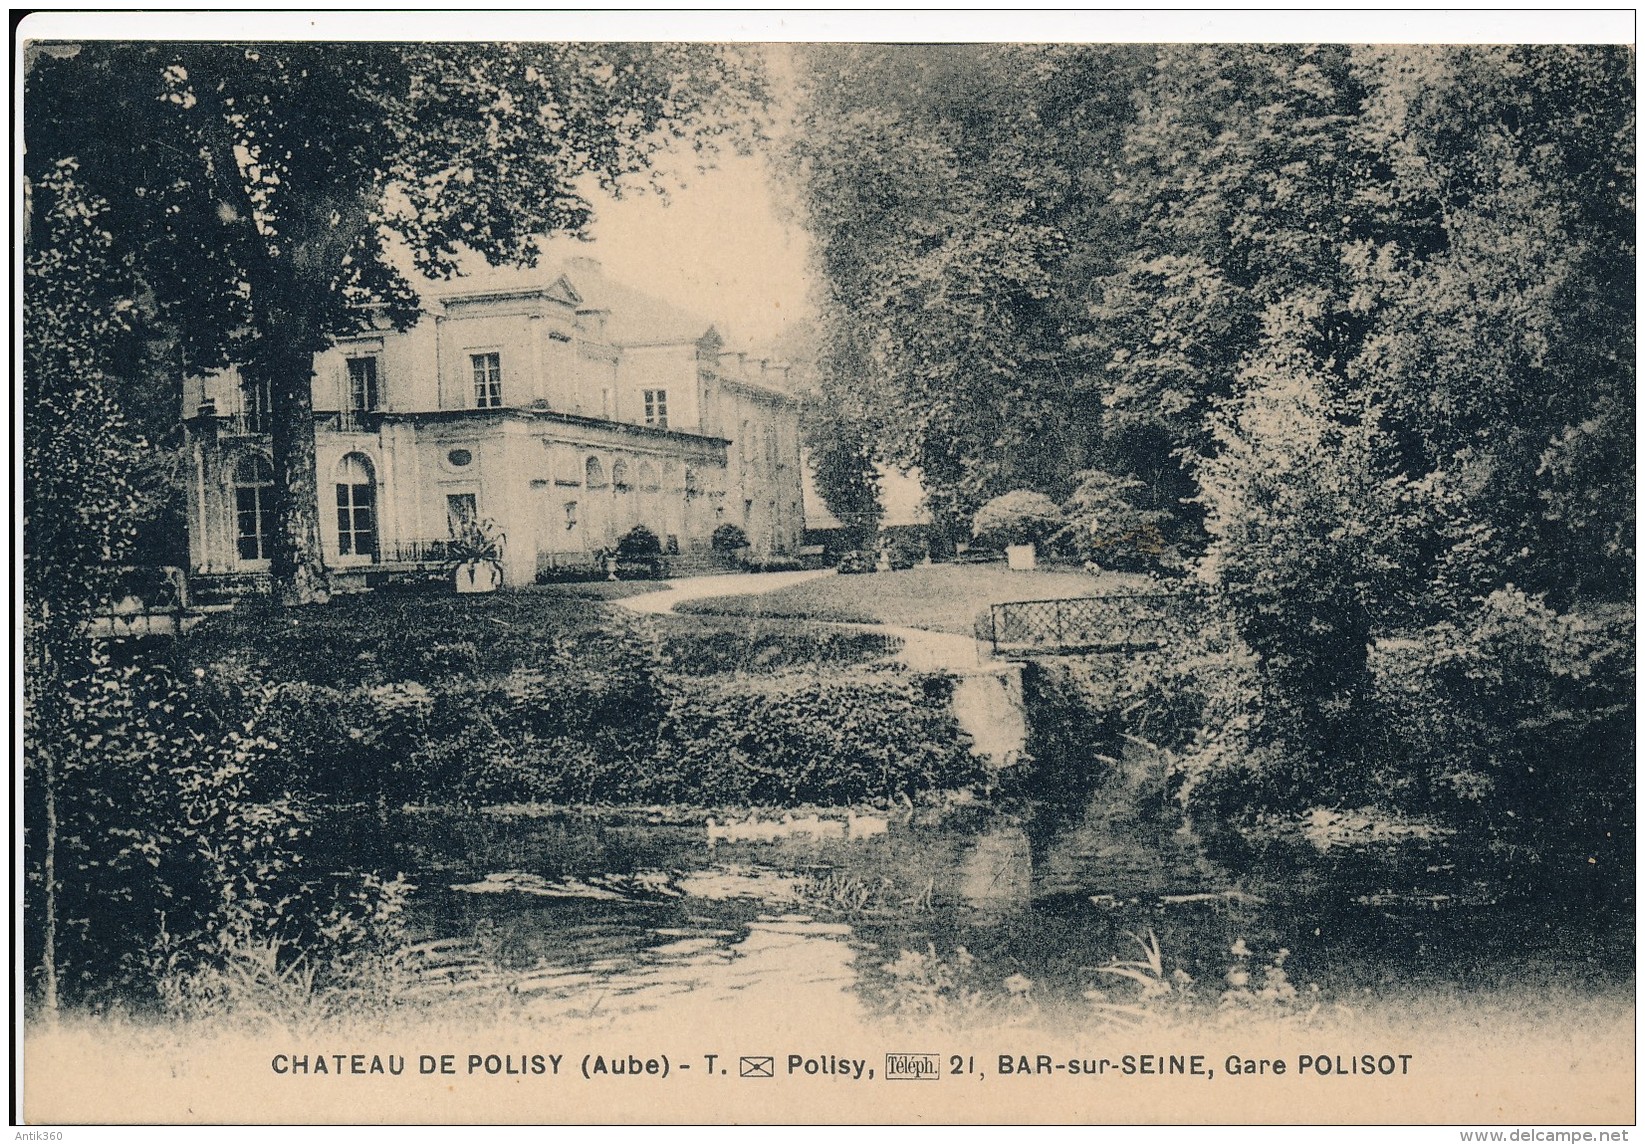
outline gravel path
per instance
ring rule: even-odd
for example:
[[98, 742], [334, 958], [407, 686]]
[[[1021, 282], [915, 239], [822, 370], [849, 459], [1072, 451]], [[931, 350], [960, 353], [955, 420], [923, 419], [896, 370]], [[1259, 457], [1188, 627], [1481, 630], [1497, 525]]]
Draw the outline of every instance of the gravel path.
[[654, 592], [612, 599], [612, 603], [636, 612], [654, 614], [672, 612], [677, 604], [696, 599], [754, 593], [766, 593], [829, 575], [836, 575], [833, 569], [769, 573], [733, 573], [681, 578]]

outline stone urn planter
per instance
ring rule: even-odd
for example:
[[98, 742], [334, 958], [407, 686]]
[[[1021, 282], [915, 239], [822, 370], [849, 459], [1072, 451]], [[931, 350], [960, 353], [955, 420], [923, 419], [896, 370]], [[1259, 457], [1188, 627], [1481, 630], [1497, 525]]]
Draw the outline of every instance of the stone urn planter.
[[461, 594], [494, 592], [501, 586], [503, 577], [501, 567], [493, 559], [467, 561], [458, 564], [454, 571], [454, 586], [457, 593]]
[[973, 538], [1005, 548], [1009, 570], [1027, 571], [1037, 568], [1036, 545], [1054, 538], [1064, 525], [1062, 510], [1047, 495], [1029, 490], [1018, 490], [1001, 495], [984, 504], [973, 519]]
[[502, 562], [506, 540], [493, 521], [488, 520], [481, 522], [464, 522], [451, 542], [450, 551], [453, 586], [458, 595], [495, 592], [503, 583]]

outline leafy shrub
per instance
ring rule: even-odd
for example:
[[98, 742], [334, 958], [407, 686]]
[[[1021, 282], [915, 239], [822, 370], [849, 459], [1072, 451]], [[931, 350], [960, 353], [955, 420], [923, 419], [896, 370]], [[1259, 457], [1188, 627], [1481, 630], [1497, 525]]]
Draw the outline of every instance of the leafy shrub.
[[893, 569], [899, 570], [909, 568], [922, 562], [928, 554], [928, 547], [924, 536], [903, 531], [892, 531], [888, 530], [884, 537], [883, 548]]
[[[274, 760], [280, 780], [290, 790], [335, 796], [354, 796], [350, 789], [360, 770], [349, 757], [352, 742], [347, 729], [357, 723], [357, 714], [346, 693], [340, 689], [301, 682], [283, 682], [267, 685], [261, 700], [268, 735], [283, 748]], [[232, 707], [219, 706], [217, 710], [230, 722], [245, 717], [246, 696], [239, 696]]]
[[644, 525], [636, 525], [620, 537], [616, 545], [616, 552], [619, 558], [645, 558], [657, 556], [661, 551], [661, 544], [656, 534]]
[[158, 974], [157, 988], [166, 1010], [190, 1018], [220, 1018], [230, 1014], [239, 1022], [268, 1022], [280, 1029], [299, 1028], [315, 1021], [358, 1015], [364, 1009], [382, 1010], [399, 1002], [415, 981], [407, 949], [404, 910], [412, 885], [401, 875], [389, 880], [369, 873], [352, 889], [340, 894], [318, 919], [307, 942], [237, 935], [225, 942], [215, 960], [186, 969], [171, 966]]
[[876, 561], [874, 555], [862, 550], [853, 550], [843, 553], [836, 567], [841, 574], [855, 575], [873, 572], [876, 567]]
[[329, 604], [295, 610], [242, 602], [229, 612], [211, 616], [170, 648], [171, 661], [180, 675], [189, 675], [196, 668], [231, 662], [266, 680], [308, 682], [343, 689], [365, 684], [415, 680], [428, 686], [451, 676], [467, 677], [539, 664], [565, 641], [580, 641], [596, 656], [600, 647], [620, 640], [626, 621], [596, 603], [528, 592], [459, 596], [446, 592], [426, 597], [374, 592], [333, 599]]
[[719, 552], [732, 552], [748, 546], [748, 540], [744, 529], [728, 521], [716, 527], [711, 536], [711, 548]]
[[1486, 819], [1495, 831], [1526, 841], [1576, 836], [1590, 854], [1606, 845], [1604, 831], [1631, 803], [1630, 771], [1616, 768], [1615, 761], [1632, 757], [1632, 609], [1625, 606], [1568, 613], [1557, 613], [1542, 600], [1509, 587], [1490, 594], [1465, 614], [1400, 638], [1379, 642], [1371, 657], [1378, 708], [1387, 715], [1382, 759], [1371, 794], [1384, 806], [1465, 821]]
[[1103, 568], [1122, 571], [1146, 571], [1177, 567], [1181, 561], [1167, 551], [1164, 531], [1173, 520], [1169, 512], [1139, 509], [1134, 502], [1146, 487], [1135, 478], [1116, 476], [1101, 470], [1086, 470], [1076, 475], [1077, 486], [1063, 508], [1067, 523], [1056, 537], [1067, 543], [1077, 556]]
[[539, 668], [519, 668], [506, 675], [451, 682], [434, 693], [423, 735], [409, 750], [407, 772], [400, 789], [404, 797], [469, 804], [528, 801], [616, 799], [623, 787], [614, 781], [634, 754], [649, 752], [665, 707], [658, 667], [648, 648], [625, 642], [598, 658], [586, 658], [576, 649], [556, 649]]
[[[811, 625], [764, 621], [639, 622], [607, 618], [599, 630], [527, 641], [532, 610], [585, 604], [526, 595], [474, 603], [431, 597], [423, 625], [401, 624], [406, 638], [382, 642], [366, 677], [347, 684], [328, 671], [323, 684], [304, 679], [264, 684], [271, 663], [255, 653], [211, 666], [212, 704], [224, 724], [238, 725], [253, 715], [277, 733], [288, 763], [267, 766], [287, 787], [335, 799], [474, 804], [525, 801], [850, 801], [968, 784], [982, 776], [949, 712], [945, 677], [913, 678], [894, 671], [861, 671], [823, 681], [812, 673], [772, 674], [822, 664], [849, 666], [892, 654], [896, 643], [874, 633], [818, 632]], [[364, 644], [366, 617], [384, 612], [380, 606], [357, 614], [346, 608], [302, 614], [304, 624], [319, 620], [317, 646]], [[290, 668], [313, 670], [314, 644], [306, 659]], [[436, 672], [432, 647], [448, 649]], [[408, 675], [383, 680], [390, 669]]]
[[1022, 544], [1036, 544], [1051, 537], [1064, 525], [1062, 511], [1049, 497], [1034, 491], [1016, 490], [997, 497], [983, 505], [974, 516], [972, 524], [973, 536], [984, 543], [999, 546]]
[[948, 703], [953, 681], [945, 676], [909, 676], [888, 672], [864, 672], [821, 679], [805, 676], [727, 683], [708, 681], [678, 691], [658, 732], [658, 751], [651, 762], [646, 798], [666, 799], [683, 789], [708, 802], [842, 804], [970, 785], [986, 778], [983, 765], [969, 753], [969, 739], [960, 731]]
[[660, 665], [673, 676], [695, 677], [707, 674], [743, 672], [767, 674], [783, 669], [817, 665], [853, 665], [894, 655], [902, 645], [900, 639], [877, 632], [824, 627], [793, 621], [709, 617], [688, 626], [676, 620], [660, 628]]

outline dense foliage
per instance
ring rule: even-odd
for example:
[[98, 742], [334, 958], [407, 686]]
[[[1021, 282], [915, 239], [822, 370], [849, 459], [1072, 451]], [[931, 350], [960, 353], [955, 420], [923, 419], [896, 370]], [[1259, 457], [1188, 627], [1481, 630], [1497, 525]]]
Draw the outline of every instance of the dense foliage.
[[1151, 52], [1143, 48], [818, 46], [802, 51], [804, 98], [791, 154], [813, 235], [822, 290], [821, 401], [850, 431], [814, 439], [824, 472], [860, 473], [865, 441], [873, 457], [924, 474], [938, 525], [960, 540], [980, 503], [1017, 486], [1049, 488], [1091, 462], [1101, 397], [1091, 355], [1070, 340], [1084, 326], [1091, 273], [1112, 260], [1098, 214], [1115, 176], [1110, 156], [1117, 149], [1132, 94]]
[[[202, 674], [195, 692], [228, 723], [250, 719], [281, 751], [266, 765], [288, 789], [336, 801], [511, 802], [851, 803], [962, 785], [981, 776], [946, 703], [946, 683], [858, 665], [886, 655], [885, 638], [863, 633], [817, 633], [784, 623], [710, 620], [624, 621], [593, 602], [517, 594], [474, 604], [448, 597], [344, 601], [303, 613], [298, 639], [274, 639], [230, 615], [212, 623], [175, 649], [179, 672]], [[420, 609], [418, 632], [388, 648], [374, 637], [401, 608]]]
[[41, 908], [47, 864], [30, 865], [25, 937], [29, 967], [38, 974], [49, 964], [62, 1002], [84, 1005], [169, 1006], [186, 1010], [219, 984], [231, 963], [257, 948], [308, 950], [327, 938], [324, 957], [295, 970], [288, 956], [282, 969], [303, 972], [318, 991], [331, 988], [346, 976], [346, 964], [383, 937], [368, 924], [389, 901], [385, 880], [334, 875], [306, 858], [316, 809], [301, 790], [287, 785], [281, 764], [283, 745], [269, 737], [268, 690], [249, 692], [240, 711], [211, 710], [209, 693], [162, 670], [97, 662], [63, 683], [51, 752], [57, 769], [50, 919]]
[[1120, 477], [1102, 470], [1084, 470], [1074, 475], [1075, 487], [1063, 508], [1066, 524], [1058, 538], [1077, 556], [1101, 568], [1122, 571], [1175, 570], [1181, 559], [1164, 538], [1171, 524], [1171, 515], [1163, 510], [1142, 508], [1147, 488], [1136, 477]]
[[[1517, 841], [1557, 834], [1581, 848], [1623, 836], [1631, 781], [1635, 186], [1633, 53], [1622, 47], [1282, 47], [828, 49], [809, 54], [806, 129], [795, 149], [825, 288], [826, 382], [871, 411], [876, 457], [922, 467], [935, 506], [969, 510], [1010, 489], [1033, 488], [1063, 503], [1093, 561], [1140, 568], [1186, 564], [1215, 595], [1175, 680], [1197, 703], [1180, 726], [1177, 785], [1190, 806], [1241, 819], [1265, 810], [1373, 804], [1460, 820]], [[1544, 799], [1583, 810], [1557, 826]]]

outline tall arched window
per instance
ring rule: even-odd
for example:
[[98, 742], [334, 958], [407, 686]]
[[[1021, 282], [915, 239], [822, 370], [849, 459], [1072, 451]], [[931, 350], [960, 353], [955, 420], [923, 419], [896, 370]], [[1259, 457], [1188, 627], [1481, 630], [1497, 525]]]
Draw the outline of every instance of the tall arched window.
[[585, 464], [585, 483], [588, 488], [603, 488], [607, 484], [603, 466], [597, 457], [589, 456]]
[[341, 459], [337, 466], [335, 483], [338, 531], [338, 550], [340, 555], [376, 559], [377, 533], [375, 526], [375, 483], [370, 462], [363, 454], [351, 453]]
[[626, 492], [630, 487], [629, 469], [627, 463], [622, 460], [616, 460], [612, 468], [612, 483], [618, 492]]
[[642, 461], [639, 465], [639, 486], [642, 491], [653, 492], [659, 489], [660, 483], [657, 469], [648, 461]]
[[259, 454], [251, 453], [241, 458], [234, 470], [234, 484], [238, 557], [244, 561], [269, 560], [272, 517], [273, 472], [269, 461]]

